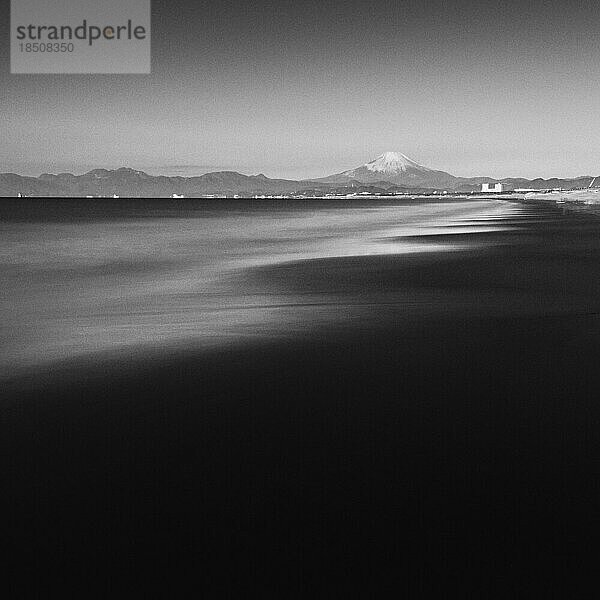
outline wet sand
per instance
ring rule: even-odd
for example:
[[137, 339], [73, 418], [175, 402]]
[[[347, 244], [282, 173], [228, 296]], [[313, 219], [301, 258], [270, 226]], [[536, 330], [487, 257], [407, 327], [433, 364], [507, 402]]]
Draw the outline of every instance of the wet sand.
[[[513, 223], [518, 229], [474, 234], [486, 238], [483, 246], [464, 246], [463, 234], [435, 232], [436, 241], [458, 245], [454, 252], [317, 258], [253, 268], [250, 276], [257, 289], [308, 298], [314, 327], [292, 327], [278, 336], [238, 338], [214, 348], [200, 350], [178, 344], [73, 359], [6, 380], [0, 409], [10, 517], [4, 535], [14, 565], [29, 569], [29, 577], [18, 583], [65, 588], [82, 581], [87, 594], [139, 593], [142, 589], [171, 596], [185, 582], [212, 597], [226, 597], [240, 587], [282, 597], [339, 597], [349, 585], [359, 597], [381, 597], [390, 585], [399, 594], [420, 597], [429, 592], [466, 597], [583, 597], [583, 586], [595, 577], [593, 524], [597, 521], [600, 408], [598, 402], [600, 331], [600, 223], [545, 207], [528, 207], [528, 213]], [[340, 312], [340, 319], [318, 318], [333, 309]]]

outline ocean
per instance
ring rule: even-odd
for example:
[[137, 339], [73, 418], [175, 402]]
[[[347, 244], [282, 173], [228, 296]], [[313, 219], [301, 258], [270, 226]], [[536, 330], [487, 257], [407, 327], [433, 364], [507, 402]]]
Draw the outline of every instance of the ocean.
[[389, 585], [411, 597], [479, 594], [487, 588], [490, 597], [518, 597], [528, 591], [515, 585], [517, 573], [525, 574], [536, 594], [562, 598], [558, 585], [569, 581], [568, 597], [579, 596], [596, 573], [592, 528], [599, 499], [597, 480], [600, 414], [596, 396], [600, 380], [600, 222], [594, 217], [545, 205], [489, 199], [433, 200], [397, 199], [236, 201], [21, 200], [0, 202], [0, 434], [7, 509], [3, 536], [12, 549], [8, 568], [27, 568], [32, 582], [40, 580], [40, 565], [52, 564], [51, 579], [65, 585], [76, 578], [88, 582], [82, 594], [110, 596], [115, 590], [109, 573], [119, 573], [133, 595], [143, 588], [168, 598], [180, 582], [192, 581], [211, 597], [229, 597], [239, 586], [277, 597], [336, 597], [350, 584], [360, 597], [384, 597]]
[[5, 205], [0, 213], [0, 277], [3, 282], [0, 309], [0, 377], [74, 358], [125, 350], [134, 353], [167, 345], [201, 349], [251, 339], [287, 338], [308, 333], [318, 327], [334, 325], [352, 327], [353, 314], [374, 303], [396, 304], [399, 311], [415, 311], [415, 298], [420, 294], [411, 283], [410, 291], [365, 289], [342, 280], [335, 289], [315, 289], [309, 273], [303, 281], [295, 279], [288, 284], [267, 275], [335, 258], [403, 256], [465, 251], [496, 244], [493, 233], [515, 231], [528, 212], [522, 206], [498, 201], [422, 201], [408, 200], [351, 202], [329, 201], [95, 201], [88, 207], [81, 201], [53, 200]]

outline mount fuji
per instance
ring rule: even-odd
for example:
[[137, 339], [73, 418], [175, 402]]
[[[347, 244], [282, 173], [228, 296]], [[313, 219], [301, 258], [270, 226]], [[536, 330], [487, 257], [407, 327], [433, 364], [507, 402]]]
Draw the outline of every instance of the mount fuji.
[[356, 176], [356, 171], [365, 170], [374, 173], [383, 173], [387, 175], [396, 175], [400, 173], [421, 172], [431, 172], [432, 170], [417, 163], [402, 153], [394, 152], [386, 152], [373, 160], [356, 169], [344, 172], [348, 176]]
[[454, 188], [460, 179], [442, 171], [434, 170], [419, 164], [402, 153], [396, 152], [385, 152], [377, 158], [358, 167], [318, 180], [325, 183], [348, 184], [355, 182], [367, 184], [373, 184], [383, 182], [395, 184], [401, 186], [433, 188]]

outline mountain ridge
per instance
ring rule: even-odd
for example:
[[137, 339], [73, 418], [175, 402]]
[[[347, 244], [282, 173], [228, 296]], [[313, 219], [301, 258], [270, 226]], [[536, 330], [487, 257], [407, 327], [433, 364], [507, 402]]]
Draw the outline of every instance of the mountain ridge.
[[542, 189], [555, 188], [573, 189], [589, 185], [594, 178], [590, 176], [542, 179], [473, 177], [469, 178], [459, 177], [421, 165], [401, 152], [386, 152], [359, 167], [323, 178], [297, 180], [270, 178], [261, 173], [257, 175], [246, 175], [233, 171], [216, 171], [193, 177], [150, 175], [141, 170], [125, 167], [112, 170], [99, 168], [80, 175], [68, 173], [51, 174], [46, 172], [38, 177], [29, 177], [11, 173], [0, 173], [0, 196], [77, 197], [95, 196], [152, 197], [170, 197], [174, 195], [190, 197], [215, 196], [289, 195], [323, 195], [327, 193], [364, 192], [382, 193], [473, 192], [478, 191], [482, 183], [503, 183], [507, 191], [522, 188]]

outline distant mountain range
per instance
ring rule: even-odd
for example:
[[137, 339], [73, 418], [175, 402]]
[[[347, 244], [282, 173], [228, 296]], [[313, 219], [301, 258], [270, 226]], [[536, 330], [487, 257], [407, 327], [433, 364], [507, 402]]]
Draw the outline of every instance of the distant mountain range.
[[[498, 180], [489, 177], [461, 178], [442, 171], [430, 169], [417, 163], [401, 153], [386, 152], [374, 160], [354, 169], [326, 177], [310, 180], [271, 179], [262, 174], [250, 176], [231, 171], [216, 172], [194, 177], [178, 177], [152, 176], [138, 170], [123, 168], [115, 170], [97, 169], [82, 175], [64, 174], [45, 174], [38, 177], [27, 177], [10, 173], [0, 174], [0, 196], [73, 197], [99, 196], [142, 197], [170, 197], [175, 194], [187, 197], [216, 196], [290, 195], [319, 196], [330, 194], [367, 193], [373, 194], [396, 193], [470, 192], [479, 191], [482, 183], [502, 183], [507, 192], [518, 188], [541, 189], [557, 188], [572, 189], [588, 187], [595, 179], [590, 175], [572, 179], [538, 179], [510, 178]], [[596, 178], [600, 185], [600, 177]]]

